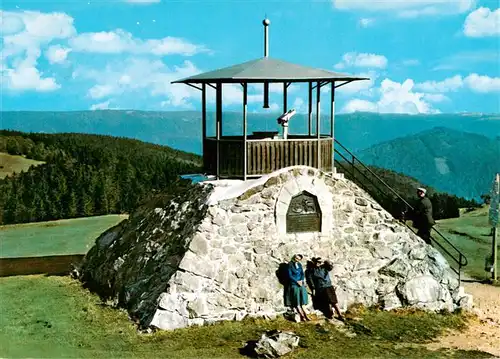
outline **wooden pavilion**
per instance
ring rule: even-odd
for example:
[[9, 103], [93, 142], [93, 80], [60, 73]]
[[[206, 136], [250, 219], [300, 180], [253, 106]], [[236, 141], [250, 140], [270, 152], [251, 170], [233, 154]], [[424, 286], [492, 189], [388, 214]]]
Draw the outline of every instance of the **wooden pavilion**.
[[[333, 153], [334, 135], [335, 89], [354, 81], [369, 79], [360, 77], [297, 65], [268, 57], [268, 28], [270, 21], [266, 18], [263, 22], [264, 28], [264, 57], [243, 63], [172, 82], [186, 84], [201, 91], [202, 95], [202, 125], [204, 170], [206, 174], [216, 175], [217, 179], [224, 178], [256, 178], [279, 169], [296, 165], [305, 165], [317, 168], [325, 172], [334, 172], [334, 158]], [[285, 117], [288, 110], [287, 99], [287, 90], [291, 83], [308, 83], [309, 88], [308, 105], [308, 133], [301, 135], [288, 135], [284, 130], [284, 136], [279, 136], [277, 132], [261, 132], [247, 133], [247, 100], [248, 84], [262, 83], [264, 87], [263, 108], [269, 108], [269, 83], [281, 83], [283, 87], [283, 116]], [[243, 92], [243, 134], [239, 136], [222, 136], [222, 98], [223, 84], [241, 84]], [[207, 137], [207, 124], [206, 103], [207, 85], [216, 90], [216, 137]], [[329, 83], [331, 87], [330, 109], [330, 127], [327, 133], [321, 133], [320, 118], [321, 88]], [[313, 133], [313, 91], [316, 91], [316, 133]], [[286, 119], [284, 126], [288, 125]]]

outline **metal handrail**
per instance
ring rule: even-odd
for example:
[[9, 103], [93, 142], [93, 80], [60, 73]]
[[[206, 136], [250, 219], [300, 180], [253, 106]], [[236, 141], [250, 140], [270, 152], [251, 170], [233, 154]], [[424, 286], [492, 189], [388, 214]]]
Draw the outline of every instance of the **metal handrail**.
[[[353, 166], [354, 164], [354, 160], [355, 160], [365, 169], [376, 178], [384, 185], [395, 195], [408, 206], [413, 210], [413, 207], [403, 198], [389, 185], [381, 178], [363, 163], [352, 153], [346, 148], [336, 139], [334, 139], [335, 143], [342, 147], [352, 158], [353, 159], [352, 164]], [[340, 154], [336, 149], [335, 152], [339, 153]]]
[[[444, 240], [448, 243], [458, 252], [459, 260], [442, 245], [434, 239], [432, 238], [436, 244], [458, 264], [459, 268], [458, 270], [452, 267], [451, 268], [456, 274], [460, 276], [460, 269], [468, 264], [467, 258], [458, 250], [454, 247], [452, 243], [447, 240], [441, 233], [436, 230]], [[365, 178], [379, 190], [379, 192], [383, 192], [373, 182], [368, 179], [368, 177], [358, 170], [362, 174], [363, 174]], [[337, 164], [343, 169], [348, 170], [341, 164], [343, 163], [337, 160]], [[412, 227], [408, 226], [405, 222], [402, 223], [410, 230], [415, 233]], [[366, 187], [360, 182], [359, 185], [364, 188], [368, 193], [369, 191], [367, 187]], [[348, 162], [344, 156], [338, 152], [337, 153]], [[462, 262], [462, 258], [465, 259], [465, 263]], [[350, 174], [354, 177], [353, 172]]]
[[[354, 172], [356, 170], [366, 178], [381, 194], [386, 195], [374, 182], [373, 180], [368, 177], [365, 173], [355, 166], [355, 162], [357, 162], [368, 172], [391, 192], [410, 209], [413, 210], [415, 209], [389, 185], [381, 178], [363, 163], [359, 159], [337, 140], [335, 138], [335, 143], [339, 145], [351, 158], [350, 162], [336, 147], [334, 151], [346, 162], [350, 164], [353, 169], [353, 171], [349, 171], [354, 180], [355, 177]], [[433, 227], [432, 231], [436, 233], [452, 248], [457, 252], [458, 256], [453, 254], [434, 238], [431, 235], [431, 239], [446, 253], [458, 264], [458, 271], [452, 268], [459, 276], [460, 281], [460, 276], [461, 268], [468, 265], [468, 261], [465, 255], [443, 235], [440, 231]], [[336, 161], [344, 170], [345, 168], [340, 161], [336, 160]], [[360, 182], [361, 186], [368, 192], [368, 189]], [[405, 223], [404, 223], [408, 228], [414, 232], [412, 228]]]

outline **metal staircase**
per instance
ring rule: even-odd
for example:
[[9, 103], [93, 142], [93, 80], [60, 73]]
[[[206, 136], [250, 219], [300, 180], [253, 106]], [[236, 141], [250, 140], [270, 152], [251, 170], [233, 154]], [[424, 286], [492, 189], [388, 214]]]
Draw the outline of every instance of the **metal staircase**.
[[[335, 164], [338, 170], [343, 173], [350, 180], [354, 182], [368, 193], [386, 210], [397, 219], [398, 219], [411, 230], [415, 232], [413, 228], [408, 225], [405, 220], [404, 215], [408, 210], [415, 209], [388, 184], [378, 175], [363, 163], [352, 153], [339, 142], [335, 139]], [[448, 261], [452, 269], [458, 276], [459, 282], [461, 279], [461, 269], [469, 264], [466, 256], [447, 239], [440, 231], [433, 227], [431, 233], [431, 237], [432, 241], [437, 247]]]

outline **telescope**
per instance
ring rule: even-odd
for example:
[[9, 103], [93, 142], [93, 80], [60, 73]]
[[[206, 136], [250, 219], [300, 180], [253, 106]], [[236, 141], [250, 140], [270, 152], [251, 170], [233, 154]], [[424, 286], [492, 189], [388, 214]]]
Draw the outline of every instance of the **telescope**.
[[292, 117], [296, 114], [296, 110], [295, 109], [291, 109], [280, 116], [277, 120], [278, 124], [282, 125], [283, 127], [283, 138], [286, 139], [287, 139], [288, 133], [288, 123]]

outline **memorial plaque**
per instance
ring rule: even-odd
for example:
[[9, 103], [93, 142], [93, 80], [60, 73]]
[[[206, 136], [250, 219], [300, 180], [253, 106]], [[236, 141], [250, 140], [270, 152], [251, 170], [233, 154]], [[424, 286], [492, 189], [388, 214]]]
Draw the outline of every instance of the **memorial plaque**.
[[306, 192], [302, 192], [292, 198], [287, 211], [286, 223], [287, 233], [314, 232], [321, 232], [321, 211], [316, 197]]

